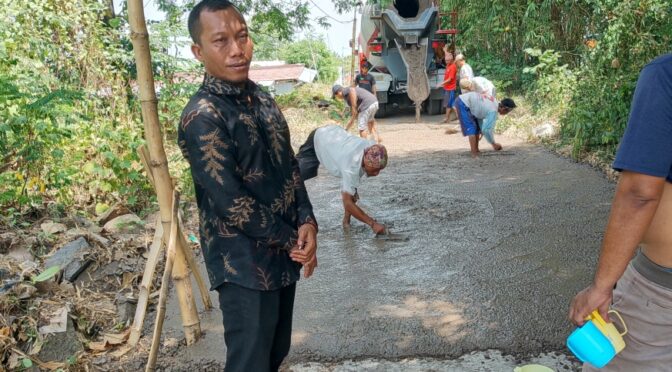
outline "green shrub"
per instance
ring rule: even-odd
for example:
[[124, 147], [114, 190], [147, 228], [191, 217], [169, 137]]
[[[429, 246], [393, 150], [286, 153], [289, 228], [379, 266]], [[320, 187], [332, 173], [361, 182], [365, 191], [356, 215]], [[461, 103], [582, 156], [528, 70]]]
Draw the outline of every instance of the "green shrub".
[[468, 60], [473, 69], [476, 76], [482, 76], [493, 82], [498, 92], [505, 92], [509, 94], [520, 91], [530, 85], [533, 79], [530, 76], [523, 73], [523, 67], [504, 62], [491, 53], [483, 52], [485, 53], [478, 53]]
[[604, 0], [594, 2], [594, 29], [600, 31], [593, 34], [593, 48], [584, 48], [582, 67], [576, 71], [577, 84], [567, 109], [561, 120], [563, 138], [573, 146], [575, 156], [584, 151], [603, 151], [610, 155], [614, 153], [627, 124], [632, 98], [639, 73], [646, 64], [657, 56], [669, 52], [672, 45], [672, 10], [668, 1], [662, 0], [640, 1], [635, 0], [615, 1]]
[[[75, 208], [93, 213], [95, 204], [122, 201], [138, 212], [153, 205], [154, 195], [135, 150], [144, 142], [139, 100], [133, 90], [136, 85], [133, 58], [124, 18], [107, 19], [106, 6], [96, 0], [75, 0], [68, 2], [17, 2], [0, 0], [3, 11], [0, 15], [0, 155], [0, 207], [5, 223], [18, 224], [26, 212], [51, 213], [55, 204], [61, 209]], [[195, 88], [192, 84], [173, 84], [175, 73], [191, 68], [193, 64], [168, 55], [165, 47], [168, 33], [176, 33], [175, 28], [169, 29], [153, 23], [152, 55], [155, 60], [157, 82], [161, 85], [159, 112], [164, 131], [166, 147], [175, 175], [180, 179], [185, 166], [173, 155], [179, 152], [175, 143], [175, 127], [185, 103]]]
[[544, 112], [555, 114], [564, 112], [567, 108], [576, 86], [576, 77], [574, 72], [568, 68], [567, 64], [560, 64], [561, 54], [552, 50], [542, 51], [538, 49], [529, 48], [524, 51], [530, 56], [538, 59], [537, 65], [523, 69], [524, 73], [535, 76], [535, 81], [529, 86], [530, 98], [537, 108], [544, 106]]

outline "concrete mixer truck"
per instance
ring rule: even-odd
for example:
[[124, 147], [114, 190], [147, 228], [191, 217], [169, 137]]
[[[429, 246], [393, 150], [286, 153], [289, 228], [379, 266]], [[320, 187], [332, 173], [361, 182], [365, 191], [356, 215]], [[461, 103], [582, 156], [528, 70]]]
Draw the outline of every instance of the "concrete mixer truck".
[[[441, 13], [436, 0], [378, 0], [363, 7], [361, 18], [361, 32], [358, 39], [360, 64], [367, 62], [371, 65], [370, 72], [375, 78], [379, 105], [378, 116], [385, 116], [392, 112], [394, 108], [416, 107], [416, 120], [419, 121], [421, 108], [425, 107], [427, 114], [434, 115], [442, 113], [443, 88], [440, 84], [443, 80], [444, 72], [442, 47], [448, 42], [450, 48], [454, 48], [456, 29], [439, 30], [441, 18], [447, 14]], [[456, 21], [456, 17], [453, 13], [453, 25]], [[450, 34], [453, 39], [450, 44]]]

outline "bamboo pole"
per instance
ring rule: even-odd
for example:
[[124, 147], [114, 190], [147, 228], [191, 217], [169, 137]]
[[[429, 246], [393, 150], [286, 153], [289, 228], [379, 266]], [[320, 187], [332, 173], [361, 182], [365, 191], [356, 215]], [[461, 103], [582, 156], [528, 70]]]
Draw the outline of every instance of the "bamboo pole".
[[350, 78], [350, 86], [355, 86], [355, 66], [356, 50], [357, 52], [356, 45], [356, 35], [357, 5], [355, 5], [353, 12], [353, 21], [351, 45], [351, 55]]
[[159, 300], [152, 341], [148, 360], [145, 371], [148, 372], [154, 371], [161, 337], [163, 324], [165, 317], [167, 297], [170, 284], [170, 275], [173, 270], [173, 266], [175, 261], [177, 251], [176, 247], [178, 231], [178, 223], [177, 212], [179, 201], [179, 194], [174, 191], [174, 200], [172, 210], [172, 217], [168, 244], [166, 252], [166, 259], [164, 272], [162, 278]]
[[[157, 262], [162, 245], [161, 236], [162, 227], [160, 223], [157, 223], [158, 243], [156, 234], [150, 249], [150, 254], [146, 264], [142, 282], [140, 288], [138, 304], [135, 315], [134, 321], [129, 339], [129, 344], [136, 346], [141, 334], [148, 303], [148, 299], [151, 289], [151, 285]], [[212, 305], [207, 286], [196, 264], [194, 257], [182, 232], [182, 222], [180, 214], [178, 212], [178, 247], [182, 249], [189, 268], [194, 275], [196, 281], [202, 298], [205, 310], [211, 309]], [[153, 187], [156, 188], [154, 177], [150, 165], [150, 156], [146, 145], [142, 145], [137, 148], [138, 154], [145, 168], [149, 180]]]
[[190, 272], [184, 252], [184, 248], [179, 246], [182, 239], [176, 239], [177, 248], [175, 254], [175, 261], [172, 272], [172, 278], [177, 290], [177, 295], [180, 308], [183, 328], [185, 335], [186, 344], [191, 345], [197, 341], [201, 335], [200, 321], [193, 294], [190, 276]]
[[187, 263], [193, 274], [198, 287], [205, 310], [211, 310], [213, 307], [208, 288], [203, 277], [198, 269], [193, 253], [189, 247], [189, 245], [184, 237], [182, 230], [183, 223], [180, 215], [178, 213], [178, 240], [179, 238], [178, 246], [182, 247]]
[[142, 280], [139, 289], [138, 301], [134, 320], [129, 337], [129, 345], [136, 346], [141, 336], [143, 326], [150, 295], [154, 275], [162, 249], [162, 241], [163, 231], [161, 221], [157, 220], [154, 238], [151, 245]]
[[[201, 275], [192, 252], [191, 251], [182, 231], [183, 222], [180, 215], [178, 213], [178, 220], [179, 224], [178, 229], [178, 236], [179, 240], [178, 245], [183, 250], [188, 266], [192, 272], [198, 286], [205, 310], [209, 310], [213, 308], [209, 292], [202, 275]], [[145, 145], [141, 145], [138, 149], [138, 152], [147, 172], [151, 182], [154, 186], [154, 178], [151, 173], [151, 169], [149, 166], [149, 156], [148, 151]]]
[[[164, 148], [158, 115], [157, 105], [149, 45], [149, 38], [145, 20], [142, 0], [129, 0], [127, 4], [129, 22], [138, 78], [139, 92], [146, 140], [150, 156], [150, 165], [155, 182], [155, 187], [160, 210], [160, 217], [163, 224], [163, 231], [169, 231], [170, 227], [173, 186], [169, 172], [167, 159]], [[201, 333], [198, 315], [193, 296], [187, 263], [181, 249], [177, 249], [173, 270], [173, 274], [187, 345], [193, 344], [199, 337]], [[167, 237], [164, 233], [164, 244], [167, 244]]]
[[137, 152], [147, 174], [147, 176], [152, 186], [156, 192], [156, 187], [153, 172], [152, 174], [152, 169], [150, 166], [151, 161], [149, 151], [146, 145], [141, 145], [137, 148]]

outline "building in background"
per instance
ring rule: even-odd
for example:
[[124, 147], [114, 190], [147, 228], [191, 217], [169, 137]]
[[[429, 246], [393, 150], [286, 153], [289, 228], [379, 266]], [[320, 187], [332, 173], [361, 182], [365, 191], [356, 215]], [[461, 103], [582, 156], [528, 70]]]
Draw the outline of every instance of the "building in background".
[[269, 88], [272, 93], [276, 95], [286, 94], [291, 92], [297, 87], [305, 83], [312, 83], [318, 74], [317, 70], [307, 68], [302, 64], [285, 64], [281, 61], [253, 61], [249, 73], [249, 79], [261, 86]]

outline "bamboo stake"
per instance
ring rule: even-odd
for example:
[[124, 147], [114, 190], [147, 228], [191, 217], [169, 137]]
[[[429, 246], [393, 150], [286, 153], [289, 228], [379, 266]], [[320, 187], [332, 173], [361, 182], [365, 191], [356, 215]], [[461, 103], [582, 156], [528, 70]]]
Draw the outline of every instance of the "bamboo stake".
[[148, 178], [152, 186], [156, 192], [156, 187], [153, 172], [152, 174], [152, 169], [150, 166], [150, 161], [151, 163], [149, 152], [146, 145], [141, 145], [137, 147], [137, 152], [141, 161], [142, 161], [144, 167]]
[[170, 275], [173, 270], [173, 266], [175, 262], [176, 252], [176, 246], [178, 231], [178, 227], [177, 210], [179, 202], [179, 194], [174, 191], [174, 200], [172, 210], [172, 217], [168, 244], [166, 252], [166, 259], [164, 272], [162, 278], [158, 308], [155, 323], [153, 337], [151, 345], [150, 352], [145, 372], [154, 371], [158, 352], [164, 319], [165, 319], [166, 305], [170, 283]]
[[[149, 165], [152, 170], [160, 211], [161, 220], [163, 224], [163, 231], [169, 231], [170, 227], [173, 186], [169, 172], [167, 158], [165, 153], [158, 115], [148, 36], [142, 0], [128, 0], [128, 15], [138, 78], [140, 100], [146, 140], [150, 157]], [[200, 323], [192, 292], [191, 282], [187, 280], [189, 272], [182, 249], [177, 249], [173, 270], [173, 276], [176, 280], [175, 286], [179, 302], [187, 345], [193, 344], [200, 336]], [[168, 245], [167, 237], [164, 233], [164, 244]]]
[[141, 336], [145, 316], [151, 292], [152, 282], [162, 249], [162, 239], [163, 231], [161, 221], [157, 219], [155, 234], [150, 249], [142, 280], [139, 289], [139, 295], [133, 325], [132, 325], [128, 343], [133, 346], [136, 346]]
[[[178, 228], [178, 235], [179, 239], [178, 246], [184, 250], [185, 258], [186, 256], [187, 265], [193, 274], [197, 283], [204, 306], [205, 310], [210, 310], [212, 307], [212, 302], [210, 298], [208, 289], [196, 263], [194, 256], [184, 236], [182, 228], [183, 224], [180, 213], [178, 216], [179, 225]], [[142, 145], [138, 147], [137, 151], [148, 175], [149, 180], [154, 186], [154, 178], [151, 172], [151, 168], [149, 166], [149, 156], [148, 151], [145, 145]]]
[[[182, 221], [178, 212], [178, 246], [183, 252], [187, 262], [187, 267], [193, 273], [198, 286], [205, 310], [212, 309], [212, 304], [207, 287], [202, 276], [199, 271], [192, 253], [186, 240], [182, 232]], [[147, 298], [139, 297], [139, 301], [129, 341], [132, 345], [136, 345], [140, 338], [145, 314], [146, 314]], [[150, 165], [149, 155], [146, 145], [141, 145], [136, 149], [144, 166], [151, 184], [155, 187], [154, 177]], [[156, 264], [151, 261], [152, 256], [150, 251], [150, 257], [145, 268], [145, 274], [143, 277], [143, 285], [145, 282], [145, 278], [149, 278], [149, 288], [151, 288], [151, 280], [153, 276]], [[143, 287], [141, 286], [140, 296], [143, 296]]]
[[178, 228], [180, 229], [178, 234], [179, 242], [178, 246], [182, 247], [185, 254], [186, 260], [189, 268], [191, 268], [193, 274], [200, 292], [201, 298], [203, 302], [205, 310], [209, 310], [213, 307], [208, 288], [205, 283], [203, 277], [198, 269], [193, 253], [190, 248], [183, 234], [181, 229], [183, 225], [182, 220], [180, 215], [178, 213]]
[[185, 335], [186, 344], [191, 345], [199, 339], [201, 334], [200, 323], [191, 284], [190, 275], [191, 271], [187, 265], [186, 257], [184, 253], [185, 248], [180, 248], [180, 243], [181, 239], [177, 238], [176, 241], [175, 260], [172, 272], [172, 279], [175, 284], [178, 301], [180, 307], [182, 318], [183, 328]]

